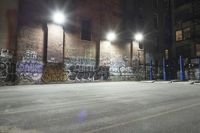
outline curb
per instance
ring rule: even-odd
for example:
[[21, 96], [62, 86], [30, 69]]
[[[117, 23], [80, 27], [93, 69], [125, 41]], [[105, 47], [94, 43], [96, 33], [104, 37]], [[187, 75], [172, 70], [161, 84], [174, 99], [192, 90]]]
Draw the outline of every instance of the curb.
[[154, 83], [155, 81], [148, 80], [146, 81], [139, 81], [142, 83]]
[[155, 81], [155, 83], [160, 84], [169, 84], [173, 82], [171, 81]]

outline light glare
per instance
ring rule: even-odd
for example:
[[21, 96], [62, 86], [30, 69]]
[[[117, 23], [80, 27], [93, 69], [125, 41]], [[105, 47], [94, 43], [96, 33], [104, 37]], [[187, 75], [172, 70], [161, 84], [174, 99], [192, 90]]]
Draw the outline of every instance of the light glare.
[[116, 34], [113, 32], [109, 32], [107, 35], [107, 40], [112, 41], [116, 40]]
[[53, 16], [53, 21], [57, 24], [64, 24], [65, 22], [65, 17], [64, 13], [58, 11], [54, 13]]
[[134, 37], [136, 41], [140, 42], [141, 41], [143, 40], [143, 34], [139, 33], [135, 34], [135, 37]]

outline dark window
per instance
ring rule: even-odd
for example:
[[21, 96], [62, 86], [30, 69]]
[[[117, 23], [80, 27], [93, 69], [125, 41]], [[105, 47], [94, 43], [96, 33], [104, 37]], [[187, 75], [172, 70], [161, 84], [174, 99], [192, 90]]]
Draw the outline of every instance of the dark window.
[[180, 46], [176, 48], [176, 55], [177, 57], [182, 56], [184, 57], [182, 58], [190, 57], [191, 55], [190, 47], [188, 46]]
[[82, 20], [81, 23], [81, 38], [82, 40], [86, 40], [91, 41], [91, 20]]
[[191, 37], [191, 31], [189, 27], [184, 29], [183, 30], [184, 40], [192, 38]]

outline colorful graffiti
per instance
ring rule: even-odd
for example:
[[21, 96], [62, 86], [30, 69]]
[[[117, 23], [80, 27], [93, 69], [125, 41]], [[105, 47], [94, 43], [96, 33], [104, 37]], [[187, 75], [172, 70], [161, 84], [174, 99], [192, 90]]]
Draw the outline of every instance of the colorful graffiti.
[[68, 80], [68, 77], [67, 72], [65, 68], [64, 64], [56, 64], [50, 63], [46, 65], [44, 69], [42, 77], [42, 81], [45, 83], [58, 82], [63, 82]]
[[78, 66], [71, 66], [68, 71], [68, 77], [70, 81], [87, 81], [104, 80], [108, 80], [109, 76], [109, 67], [100, 67], [96, 68], [89, 66], [80, 66], [76, 65]]
[[15, 81], [16, 76], [15, 73], [15, 64], [13, 58], [13, 53], [10, 51], [5, 49], [1, 49], [0, 54], [0, 85], [8, 84], [16, 82]]
[[138, 80], [136, 81], [141, 80], [145, 79], [145, 70], [144, 65], [140, 65], [136, 66], [133, 66], [132, 69], [132, 79], [134, 80]]
[[41, 83], [41, 79], [43, 71], [43, 63], [40, 61], [38, 60], [41, 60], [36, 51], [26, 50], [28, 51], [25, 51], [23, 55], [22, 60], [17, 62], [16, 65], [16, 73], [18, 77], [18, 83], [21, 84], [37, 84]]
[[138, 56], [134, 56], [132, 62], [132, 67], [131, 65], [130, 58], [126, 56], [116, 55], [111, 56], [111, 54], [105, 53], [101, 56], [100, 61], [100, 65], [109, 67], [109, 72], [111, 77], [112, 75], [112, 78], [116, 78], [118, 80], [139, 80], [144, 79], [144, 69], [143, 65], [140, 65], [140, 60]]
[[94, 59], [76, 58], [68, 58], [64, 60], [66, 61], [65, 62], [66, 68], [68, 71], [68, 80], [71, 81], [89, 81], [102, 80], [107, 80], [109, 77], [109, 67], [95, 67], [96, 63], [96, 60]]

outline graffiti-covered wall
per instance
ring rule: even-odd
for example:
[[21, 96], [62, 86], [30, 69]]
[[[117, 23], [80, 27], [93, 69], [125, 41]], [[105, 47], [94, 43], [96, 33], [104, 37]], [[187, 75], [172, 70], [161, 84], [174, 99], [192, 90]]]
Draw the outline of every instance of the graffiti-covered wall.
[[13, 56], [14, 55], [13, 52], [5, 49], [1, 49], [0, 52], [0, 85], [11, 85], [15, 83], [15, 77], [16, 79], [15, 70], [15, 64]]
[[21, 26], [18, 34], [18, 38], [17, 43], [18, 43], [17, 48], [17, 57], [16, 72], [18, 79], [17, 78], [19, 84], [34, 84], [41, 83], [41, 78], [43, 71], [43, 64], [44, 44], [44, 33], [43, 26], [41, 25], [34, 25], [36, 24], [32, 25]]
[[47, 63], [45, 64], [43, 73], [42, 77], [42, 81], [45, 83], [55, 83], [66, 82], [68, 79], [67, 71], [65, 68], [63, 60], [64, 60], [63, 52], [64, 50], [64, 32], [62, 26], [61, 26], [54, 24], [48, 24], [47, 27], [48, 27], [47, 38]]
[[[138, 72], [139, 65], [142, 60], [142, 51], [139, 52], [137, 48], [131, 43], [117, 42], [119, 43], [109, 43], [105, 41], [100, 41], [103, 37], [105, 33], [109, 28], [118, 30], [122, 21], [121, 14], [121, 5], [119, 0], [112, 0], [104, 1], [100, 0], [83, 2], [82, 0], [76, 1], [73, 8], [74, 13], [66, 24], [62, 25], [53, 24], [49, 17], [50, 12], [44, 8], [46, 5], [51, 6], [51, 2], [46, 3], [42, 0], [35, 1], [29, 0], [21, 0], [19, 4], [19, 11], [18, 8], [18, 0], [3, 0], [0, 6], [0, 46], [1, 50], [0, 61], [0, 82], [2, 83], [13, 82], [17, 84], [31, 84], [54, 83], [83, 82], [87, 82], [107, 80], [119, 80], [124, 79], [124, 80], [133, 78], [134, 73]], [[83, 28], [82, 22], [86, 20], [92, 24], [88, 27], [91, 32], [91, 40], [87, 41], [81, 39], [81, 35]], [[130, 51], [134, 51], [132, 55]]]
[[[142, 74], [143, 68], [139, 65], [143, 62], [143, 58], [141, 50], [139, 49], [139, 45], [136, 43], [123, 43], [125, 42], [112, 43], [108, 41], [101, 41], [100, 46], [100, 66], [104, 66], [109, 67], [110, 78], [114, 80], [129, 80], [138, 78], [138, 74]], [[132, 47], [132, 51], [131, 49]]]
[[18, 3], [18, 0], [2, 0], [0, 6], [0, 85], [7, 85], [14, 84], [16, 76], [15, 75], [15, 58], [14, 58], [16, 47], [16, 40], [17, 22]]
[[78, 81], [87, 81], [104, 80], [108, 79], [109, 74], [108, 72], [108, 68], [106, 67], [100, 67], [96, 66], [96, 45], [97, 45], [95, 41], [84, 41], [79, 39], [78, 36], [72, 34], [66, 33], [65, 36], [65, 61], [64, 61], [66, 68], [68, 71], [68, 80], [77, 82]]

